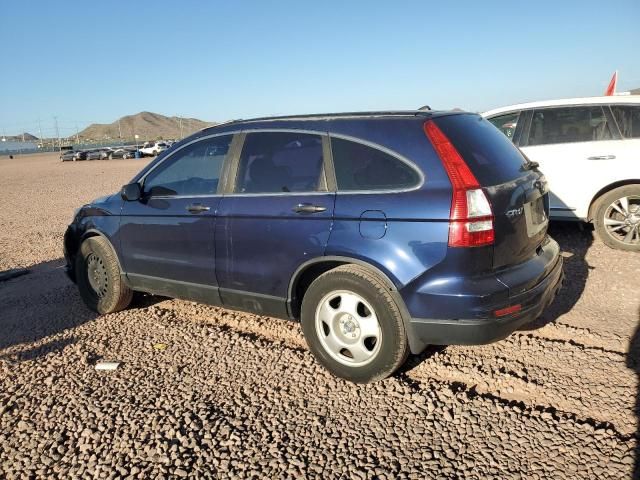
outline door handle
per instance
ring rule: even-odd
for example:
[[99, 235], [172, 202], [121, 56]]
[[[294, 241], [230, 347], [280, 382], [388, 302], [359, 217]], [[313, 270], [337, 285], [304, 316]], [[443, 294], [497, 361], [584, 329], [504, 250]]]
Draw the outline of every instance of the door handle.
[[200, 204], [192, 204], [186, 207], [186, 208], [189, 212], [193, 214], [200, 213], [207, 211], [210, 211], [210, 207]]
[[296, 213], [317, 213], [325, 211], [326, 207], [315, 205], [308, 203], [301, 203], [297, 205], [291, 209]]
[[589, 160], [609, 160], [614, 159], [617, 157], [614, 155], [603, 155], [599, 156], [593, 156], [586, 158]]

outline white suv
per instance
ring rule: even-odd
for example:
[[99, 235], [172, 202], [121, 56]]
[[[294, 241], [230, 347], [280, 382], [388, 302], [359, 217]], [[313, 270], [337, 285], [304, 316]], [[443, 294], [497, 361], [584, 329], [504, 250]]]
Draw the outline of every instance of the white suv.
[[640, 252], [640, 96], [628, 95], [558, 100], [520, 104], [492, 110], [482, 114], [516, 144], [531, 161], [537, 162], [547, 178], [552, 192], [550, 196], [550, 215], [552, 219], [593, 221], [599, 237], [610, 247]]
[[140, 152], [144, 155], [152, 156], [156, 156], [160, 153], [165, 150], [169, 147], [165, 142], [146, 142], [140, 150]]

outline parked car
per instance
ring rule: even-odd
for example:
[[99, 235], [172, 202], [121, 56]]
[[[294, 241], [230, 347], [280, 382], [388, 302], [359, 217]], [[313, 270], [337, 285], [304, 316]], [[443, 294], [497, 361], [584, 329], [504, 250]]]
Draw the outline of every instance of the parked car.
[[170, 147], [164, 142], [146, 142], [140, 150], [141, 153], [146, 156], [156, 156], [163, 151], [168, 149]]
[[605, 97], [579, 98], [529, 103], [495, 109], [482, 114], [516, 144], [528, 158], [540, 165], [551, 185], [550, 212], [551, 219], [592, 221], [598, 235], [607, 246], [623, 250], [640, 251], [640, 96], [607, 96]]
[[116, 159], [120, 158], [123, 159], [134, 158], [135, 156], [135, 149], [119, 148], [115, 149], [111, 149], [109, 153], [109, 158], [112, 159]]
[[95, 149], [91, 150], [87, 150], [86, 153], [86, 159], [89, 160], [106, 160], [110, 157], [109, 156], [106, 150], [102, 149]]
[[75, 161], [77, 152], [76, 152], [72, 150], [66, 150], [61, 153], [60, 158], [61, 161]]
[[539, 316], [561, 287], [562, 265], [558, 244], [548, 236], [548, 193], [545, 178], [507, 139], [477, 113], [413, 111], [318, 115], [239, 121], [203, 130], [181, 142], [178, 148], [150, 163], [119, 192], [81, 207], [65, 233], [64, 248], [68, 271], [88, 307], [103, 314], [127, 308], [134, 290], [181, 298], [274, 317], [299, 319], [311, 352], [333, 374], [361, 383], [387, 377], [403, 363], [408, 353], [419, 353], [429, 344], [482, 344], [498, 340]]
[[75, 155], [75, 159], [76, 161], [87, 160], [87, 151], [77, 151]]

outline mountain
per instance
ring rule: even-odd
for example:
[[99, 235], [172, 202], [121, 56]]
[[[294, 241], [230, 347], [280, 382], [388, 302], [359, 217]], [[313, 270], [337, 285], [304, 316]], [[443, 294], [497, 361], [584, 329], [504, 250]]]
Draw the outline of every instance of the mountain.
[[13, 136], [4, 136], [1, 138], [5, 138], [6, 141], [11, 141], [22, 142], [23, 140], [26, 142], [30, 142], [37, 141], [38, 137], [26, 132], [22, 133], [24, 134], [20, 134]]
[[215, 125], [217, 122], [208, 122], [193, 118], [169, 117], [160, 114], [149, 112], [141, 112], [134, 115], [127, 115], [110, 124], [92, 124], [77, 134], [81, 141], [101, 140], [122, 138], [129, 141], [137, 134], [140, 140], [171, 139], [179, 139], [205, 127]]

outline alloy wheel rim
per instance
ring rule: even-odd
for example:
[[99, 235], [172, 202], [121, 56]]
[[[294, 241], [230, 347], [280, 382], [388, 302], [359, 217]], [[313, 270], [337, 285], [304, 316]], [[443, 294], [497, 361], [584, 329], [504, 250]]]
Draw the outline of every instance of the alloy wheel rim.
[[102, 259], [93, 253], [91, 253], [87, 258], [87, 275], [90, 286], [99, 298], [103, 297], [107, 294], [108, 284], [108, 279], [106, 267]]
[[320, 342], [325, 351], [335, 360], [344, 365], [355, 367], [363, 366], [374, 360], [380, 350], [382, 342], [382, 333], [376, 313], [369, 303], [359, 295], [353, 292], [345, 290], [331, 292], [323, 297], [316, 310], [315, 319], [316, 331]]
[[607, 208], [604, 215], [604, 224], [607, 234], [612, 238], [620, 242], [630, 245], [636, 245], [640, 244], [640, 196], [630, 195], [618, 199], [611, 203]]

